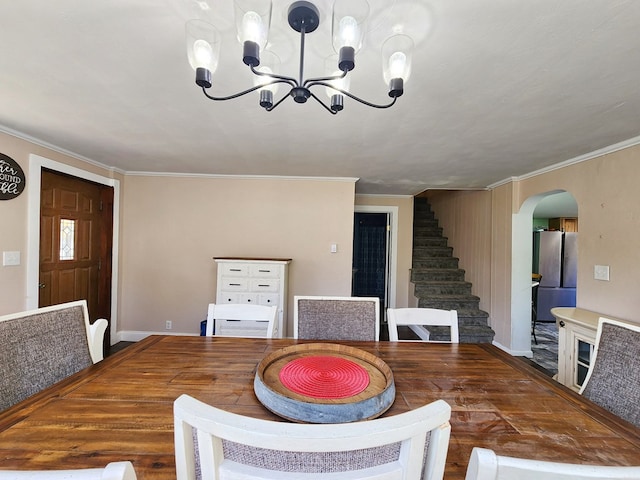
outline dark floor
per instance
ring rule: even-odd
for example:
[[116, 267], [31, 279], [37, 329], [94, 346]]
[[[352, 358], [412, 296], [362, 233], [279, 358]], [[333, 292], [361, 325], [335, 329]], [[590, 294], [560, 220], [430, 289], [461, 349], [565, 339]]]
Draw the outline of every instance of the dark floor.
[[537, 345], [532, 334], [531, 338], [533, 355], [533, 359], [522, 358], [543, 372], [552, 377], [557, 374], [558, 366], [558, 331], [557, 326], [554, 321], [553, 323], [538, 323], [536, 326], [536, 333]]
[[135, 342], [128, 342], [122, 341], [110, 346], [105, 352], [105, 357], [107, 357], [133, 344]]

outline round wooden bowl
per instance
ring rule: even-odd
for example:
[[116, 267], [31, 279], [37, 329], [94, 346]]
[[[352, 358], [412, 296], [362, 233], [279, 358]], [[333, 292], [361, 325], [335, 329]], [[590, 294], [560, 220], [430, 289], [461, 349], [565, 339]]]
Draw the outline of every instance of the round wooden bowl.
[[[362, 350], [344, 345], [327, 343], [311, 343], [290, 346], [275, 351], [265, 357], [258, 366], [254, 381], [254, 390], [257, 397], [264, 406], [275, 414], [292, 421], [304, 423], [344, 423], [376, 418], [389, 409], [395, 399], [395, 386], [392, 372], [386, 363], [376, 356]], [[319, 398], [298, 393], [286, 387], [281, 381], [280, 372], [290, 362], [305, 357], [327, 357], [325, 356], [341, 358], [354, 363], [363, 368], [369, 376], [368, 385], [360, 393], [342, 398]]]

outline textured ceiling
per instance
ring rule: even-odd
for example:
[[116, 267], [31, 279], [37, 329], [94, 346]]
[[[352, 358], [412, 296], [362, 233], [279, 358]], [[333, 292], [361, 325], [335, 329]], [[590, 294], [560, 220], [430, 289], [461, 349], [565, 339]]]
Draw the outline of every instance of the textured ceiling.
[[[372, 14], [367, 44], [357, 57], [350, 91], [378, 104], [388, 100], [381, 73], [379, 45], [392, 30], [409, 33], [416, 41], [412, 75], [398, 104], [389, 110], [375, 110], [346, 99], [345, 110], [333, 117], [313, 101], [299, 106], [289, 99], [270, 114], [258, 107], [256, 94], [225, 102], [210, 102], [197, 87], [185, 54], [184, 25], [187, 18], [206, 15], [223, 30], [224, 51], [211, 93], [225, 95], [253, 86], [251, 75], [241, 61], [241, 48], [235, 38], [232, 0], [208, 0], [211, 10], [204, 14], [192, 0], [23, 0], [2, 2], [0, 9], [0, 127], [126, 172], [358, 177], [358, 193], [415, 194], [430, 188], [482, 188], [511, 177], [520, 176], [640, 136], [640, 3], [636, 0], [549, 0], [525, 1], [499, 0], [370, 1]], [[281, 57], [284, 73], [297, 76], [298, 36], [284, 24], [289, 1], [274, 0], [271, 48]], [[320, 0], [321, 27], [307, 37], [307, 71], [310, 76], [321, 76], [324, 58], [330, 54], [330, 1]]]

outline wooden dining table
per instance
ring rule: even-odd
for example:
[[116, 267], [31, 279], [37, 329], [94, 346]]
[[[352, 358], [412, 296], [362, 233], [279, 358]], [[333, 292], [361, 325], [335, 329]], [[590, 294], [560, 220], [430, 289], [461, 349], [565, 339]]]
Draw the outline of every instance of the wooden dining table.
[[[131, 460], [140, 479], [175, 480], [173, 425], [173, 401], [184, 393], [231, 412], [276, 421], [286, 421], [267, 410], [254, 395], [253, 384], [257, 366], [267, 354], [301, 341], [289, 339], [253, 339], [183, 336], [150, 336], [24, 401], [0, 413], [0, 469], [59, 469], [103, 466], [112, 461]], [[450, 443], [445, 473], [445, 479], [463, 479], [473, 446], [491, 448], [499, 454], [544, 460], [587, 464], [640, 465], [640, 430], [610, 414], [524, 362], [489, 344], [450, 344], [381, 342], [340, 342], [375, 354], [392, 369], [396, 390], [395, 400], [384, 416], [392, 416], [439, 399], [447, 401], [452, 407]]]

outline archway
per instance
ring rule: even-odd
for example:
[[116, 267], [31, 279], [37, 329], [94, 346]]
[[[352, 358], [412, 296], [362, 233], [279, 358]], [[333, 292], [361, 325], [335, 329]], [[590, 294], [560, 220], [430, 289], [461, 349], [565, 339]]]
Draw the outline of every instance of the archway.
[[[533, 250], [532, 234], [534, 213], [539, 204], [545, 199], [549, 199], [562, 193], [570, 193], [563, 190], [554, 190], [531, 196], [524, 201], [518, 213], [513, 215], [512, 244], [512, 290], [511, 307], [512, 329], [511, 335], [512, 339], [512, 354], [531, 358], [533, 354], [531, 347], [531, 281]], [[562, 211], [558, 209], [557, 217], [565, 216]]]

